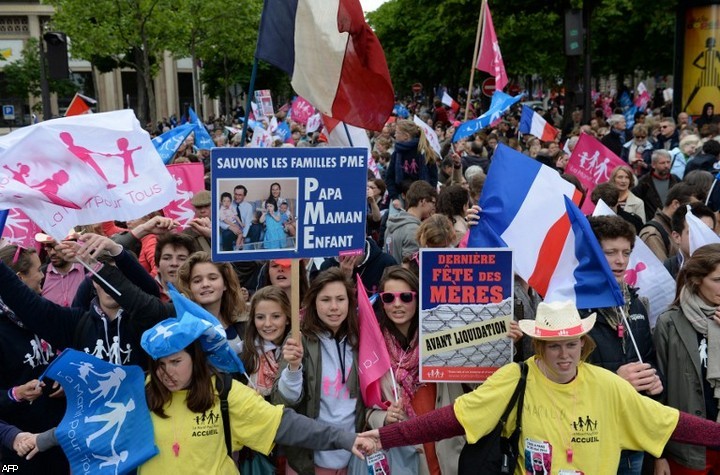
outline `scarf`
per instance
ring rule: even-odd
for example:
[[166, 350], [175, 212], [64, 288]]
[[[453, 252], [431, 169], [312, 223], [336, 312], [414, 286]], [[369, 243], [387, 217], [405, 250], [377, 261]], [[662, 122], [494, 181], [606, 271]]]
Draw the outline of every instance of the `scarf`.
[[256, 340], [257, 347], [263, 349], [258, 349], [258, 354], [259, 366], [258, 370], [254, 375], [256, 388], [257, 392], [263, 396], [269, 396], [272, 390], [274, 381], [278, 373], [279, 367], [275, 352], [279, 349], [274, 343], [262, 340], [262, 343]]
[[410, 346], [407, 350], [402, 349], [397, 341], [387, 330], [383, 329], [383, 335], [388, 351], [390, 357], [391, 365], [395, 372], [395, 380], [399, 384], [400, 388], [398, 396], [402, 402], [402, 407], [409, 418], [414, 418], [416, 415], [412, 405], [412, 398], [417, 390], [422, 385], [419, 381], [419, 336], [417, 330], [411, 341]]
[[667, 176], [662, 177], [656, 174], [654, 170], [651, 174], [654, 179], [662, 181], [669, 180], [670, 178], [670, 174], [666, 175]]
[[717, 307], [709, 305], [702, 300], [699, 296], [691, 293], [685, 287], [681, 290], [680, 299], [680, 306], [683, 313], [695, 330], [706, 338], [707, 342], [707, 371], [706, 378], [712, 388], [714, 393], [714, 397], [720, 399], [720, 325], [716, 324], [712, 319], [715, 313]]

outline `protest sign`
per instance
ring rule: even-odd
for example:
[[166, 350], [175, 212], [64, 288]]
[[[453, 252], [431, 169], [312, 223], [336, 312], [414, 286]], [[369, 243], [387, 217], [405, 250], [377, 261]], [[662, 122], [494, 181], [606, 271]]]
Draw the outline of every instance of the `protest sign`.
[[271, 148], [263, 149], [241, 148], [216, 148], [211, 151], [213, 214], [213, 261], [238, 261], [285, 258], [328, 257], [360, 252], [364, 248], [365, 234], [367, 163], [367, 150], [360, 148]]
[[195, 216], [195, 212], [191, 202], [191, 200], [194, 194], [205, 189], [204, 172], [204, 167], [202, 163], [182, 163], [170, 165], [167, 168], [176, 183], [177, 191], [174, 200], [167, 205], [163, 209], [164, 216], [176, 220], [179, 224], [177, 230], [182, 231]]
[[258, 105], [261, 114], [267, 117], [271, 117], [274, 116], [274, 109], [270, 90], [255, 90], [255, 101]]
[[512, 361], [513, 343], [507, 336], [513, 316], [513, 285], [512, 252], [508, 249], [420, 249], [420, 380], [426, 382], [482, 382], [500, 367]]
[[[587, 196], [589, 197], [597, 184], [608, 182], [612, 172], [616, 167], [627, 164], [619, 158], [611, 151], [595, 138], [589, 135], [582, 133], [577, 143], [570, 158], [566, 167], [565, 172], [575, 176], [579, 179], [586, 191]], [[590, 199], [586, 199], [583, 204], [582, 209], [583, 213], [587, 214], [591, 214], [594, 209], [594, 205]]]

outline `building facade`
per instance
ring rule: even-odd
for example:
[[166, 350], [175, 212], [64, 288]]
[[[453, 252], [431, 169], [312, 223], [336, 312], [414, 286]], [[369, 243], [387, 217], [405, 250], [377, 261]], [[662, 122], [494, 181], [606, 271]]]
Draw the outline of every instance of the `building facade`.
[[[43, 4], [38, 0], [0, 2], [0, 54], [4, 59], [0, 64], [0, 79], [4, 66], [20, 59], [23, 48], [29, 39], [34, 38], [41, 39], [43, 27], [54, 13], [53, 7]], [[97, 112], [116, 110], [126, 108], [137, 108], [137, 84], [135, 72], [128, 69], [117, 69], [109, 73], [101, 73], [88, 62], [69, 58], [69, 66], [72, 80], [78, 84], [82, 93], [97, 100]], [[164, 53], [160, 70], [154, 81], [156, 98], [156, 114], [159, 120], [174, 114], [178, 116], [186, 112], [188, 107], [193, 105], [193, 87], [199, 81], [193, 81], [192, 62], [189, 58], [175, 59], [168, 53]], [[33, 106], [42, 100], [38, 97], [23, 98], [9, 97], [7, 91], [0, 90], [0, 103], [15, 105], [16, 115], [15, 126], [30, 123]], [[51, 100], [51, 109], [53, 117], [63, 115], [72, 97], [59, 97], [53, 93]], [[199, 110], [206, 111], [205, 115], [217, 112], [217, 102], [204, 98]]]

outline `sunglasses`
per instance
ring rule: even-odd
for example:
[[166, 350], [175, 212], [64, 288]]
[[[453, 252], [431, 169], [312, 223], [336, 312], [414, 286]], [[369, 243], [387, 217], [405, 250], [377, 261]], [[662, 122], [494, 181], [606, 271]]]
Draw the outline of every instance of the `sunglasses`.
[[403, 292], [381, 292], [380, 295], [382, 301], [386, 304], [390, 304], [394, 302], [399, 298], [403, 303], [410, 303], [414, 301], [417, 292], [411, 291], [405, 291]]

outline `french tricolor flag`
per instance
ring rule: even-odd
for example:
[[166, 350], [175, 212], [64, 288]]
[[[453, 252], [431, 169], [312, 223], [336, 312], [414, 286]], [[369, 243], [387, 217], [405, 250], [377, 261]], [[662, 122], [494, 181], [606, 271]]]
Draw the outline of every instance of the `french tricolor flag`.
[[460, 104], [453, 99], [447, 92], [443, 92], [442, 101], [441, 99], [442, 104], [443, 104], [449, 107], [453, 110], [456, 114], [460, 107]]
[[529, 134], [534, 136], [545, 142], [554, 141], [559, 132], [556, 128], [550, 125], [544, 118], [529, 107], [523, 105], [519, 128], [519, 132], [523, 134]]
[[255, 57], [281, 69], [291, 76], [291, 83], [295, 91], [307, 100], [322, 113], [351, 125], [371, 130], [382, 130], [394, 107], [394, 93], [384, 53], [379, 41], [365, 20], [359, 0], [265, 0]]
[[513, 249], [514, 271], [547, 300], [573, 300], [579, 308], [595, 308], [622, 305], [622, 295], [587, 221], [574, 203], [579, 201], [580, 193], [554, 170], [500, 143], [496, 149], [479, 204], [482, 210], [478, 225], [472, 226], [468, 235], [467, 247], [509, 247]]

